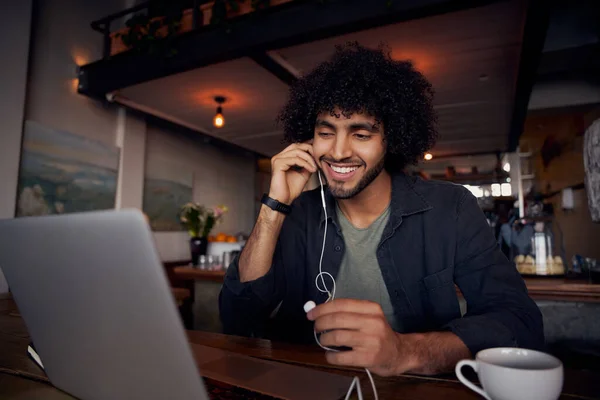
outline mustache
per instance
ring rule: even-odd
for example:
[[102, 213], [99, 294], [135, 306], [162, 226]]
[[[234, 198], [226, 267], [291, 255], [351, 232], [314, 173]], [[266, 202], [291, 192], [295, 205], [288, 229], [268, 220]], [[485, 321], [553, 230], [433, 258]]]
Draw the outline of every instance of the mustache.
[[343, 158], [345, 159], [338, 160], [324, 156], [321, 156], [319, 159], [320, 162], [326, 162], [330, 164], [341, 165], [357, 166], [362, 166], [366, 165], [365, 162], [359, 159]]

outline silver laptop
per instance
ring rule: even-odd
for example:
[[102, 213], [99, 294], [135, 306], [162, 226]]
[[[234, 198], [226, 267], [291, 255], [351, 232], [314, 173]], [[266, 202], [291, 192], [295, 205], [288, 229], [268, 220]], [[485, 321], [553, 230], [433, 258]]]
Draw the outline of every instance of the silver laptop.
[[0, 266], [6, 277], [11, 291], [49, 378], [55, 386], [81, 399], [207, 399], [203, 376], [272, 396], [287, 399], [321, 398], [326, 399], [340, 398], [345, 394], [351, 382], [349, 378], [290, 365], [255, 359], [189, 343], [187, 338], [161, 262], [155, 249], [152, 234], [142, 213], [137, 210], [113, 210], [55, 216], [27, 217], [0, 221]]

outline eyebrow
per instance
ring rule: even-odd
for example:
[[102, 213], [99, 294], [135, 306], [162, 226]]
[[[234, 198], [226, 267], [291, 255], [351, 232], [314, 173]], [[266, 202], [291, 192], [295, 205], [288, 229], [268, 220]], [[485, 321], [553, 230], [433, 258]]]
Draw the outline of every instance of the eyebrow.
[[322, 120], [317, 120], [316, 125], [316, 126], [320, 126], [329, 128], [335, 131], [336, 131], [336, 127], [332, 124], [326, 121]]
[[364, 123], [356, 123], [350, 125], [350, 131], [366, 130], [372, 133], [377, 133], [380, 131], [379, 130], [376, 124]]
[[[349, 126], [349, 130], [353, 132], [355, 131], [364, 130], [368, 131], [372, 133], [378, 133], [379, 131], [378, 126], [375, 124], [365, 123], [354, 123]], [[335, 131], [338, 131], [335, 125], [329, 122], [322, 120], [317, 120], [316, 125], [317, 127], [320, 126], [329, 128]]]

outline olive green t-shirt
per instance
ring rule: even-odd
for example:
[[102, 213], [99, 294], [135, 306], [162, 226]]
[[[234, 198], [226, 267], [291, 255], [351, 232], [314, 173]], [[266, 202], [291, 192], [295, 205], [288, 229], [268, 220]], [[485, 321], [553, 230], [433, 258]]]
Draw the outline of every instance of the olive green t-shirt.
[[380, 304], [388, 322], [394, 331], [400, 331], [400, 327], [395, 317], [389, 294], [384, 281], [376, 255], [376, 251], [384, 229], [388, 221], [390, 212], [389, 206], [369, 227], [362, 229], [354, 227], [337, 205], [336, 208], [337, 214], [345, 244], [345, 250], [338, 275], [336, 279], [336, 298], [347, 298], [373, 301]]

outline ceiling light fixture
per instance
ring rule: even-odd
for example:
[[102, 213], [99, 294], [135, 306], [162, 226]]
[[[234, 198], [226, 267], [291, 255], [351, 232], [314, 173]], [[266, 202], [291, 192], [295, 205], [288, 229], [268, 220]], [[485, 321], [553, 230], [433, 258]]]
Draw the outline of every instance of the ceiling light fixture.
[[222, 96], [216, 96], [214, 99], [215, 101], [218, 105], [216, 111], [216, 113], [213, 119], [213, 123], [215, 127], [220, 128], [224, 126], [225, 120], [223, 114], [222, 108], [222, 104], [226, 101], [226, 98]]
[[424, 158], [427, 161], [431, 160], [433, 157], [434, 156], [430, 153], [425, 153]]

